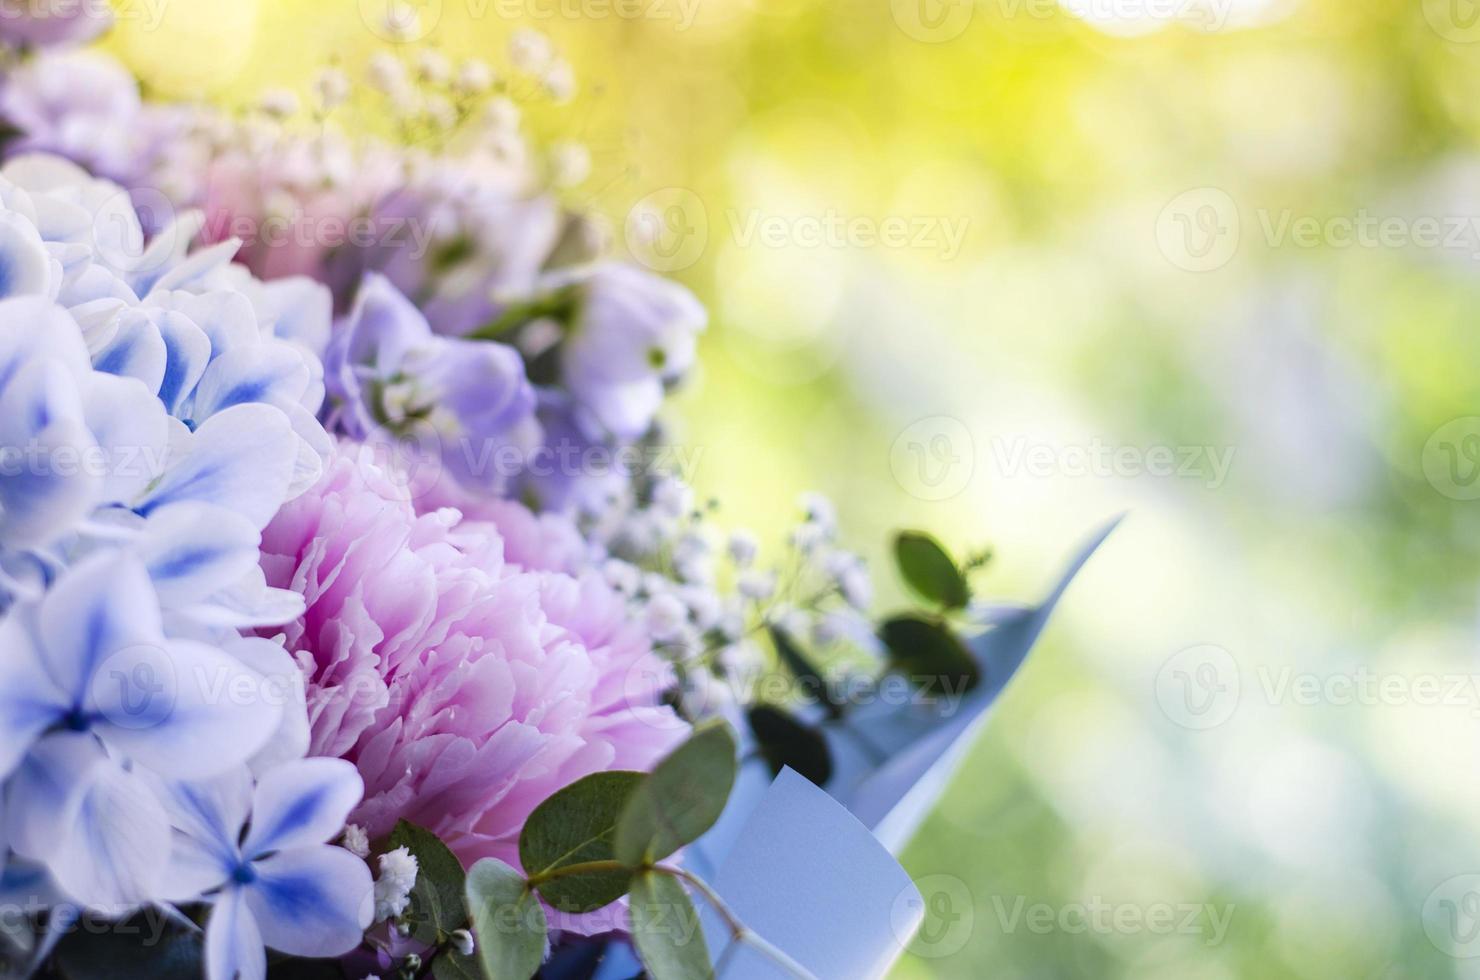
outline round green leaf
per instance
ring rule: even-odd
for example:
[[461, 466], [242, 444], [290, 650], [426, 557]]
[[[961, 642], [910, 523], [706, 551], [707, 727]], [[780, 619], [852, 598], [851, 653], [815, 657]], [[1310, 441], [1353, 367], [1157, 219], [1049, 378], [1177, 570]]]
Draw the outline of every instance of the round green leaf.
[[970, 597], [968, 585], [962, 573], [941, 545], [932, 537], [921, 532], [907, 531], [897, 535], [895, 542], [895, 557], [902, 576], [908, 585], [929, 602], [936, 603], [947, 609], [958, 609], [966, 605]]
[[770, 705], [757, 705], [748, 712], [748, 719], [762, 754], [777, 775], [785, 767], [789, 767], [819, 786], [824, 786], [832, 775], [831, 753], [825, 738], [819, 730], [806, 725], [784, 710]]
[[505, 863], [490, 857], [476, 863], [468, 873], [465, 900], [471, 910], [477, 949], [476, 953], [486, 976], [500, 980], [529, 980], [540, 968], [547, 945], [547, 923], [543, 907], [520, 873]]
[[891, 666], [921, 689], [945, 697], [958, 696], [974, 688], [981, 680], [980, 665], [956, 635], [941, 623], [913, 616], [901, 616], [887, 621], [880, 627], [880, 637], [889, 651]]
[[817, 668], [783, 630], [773, 625], [768, 630], [779, 659], [798, 681], [803, 693], [809, 700], [820, 701], [832, 717], [840, 718], [844, 712], [845, 705], [831, 691]]
[[423, 942], [434, 944], [440, 941], [440, 935], [464, 927], [469, 917], [464, 898], [465, 888], [465, 874], [461, 862], [433, 832], [401, 819], [386, 840], [386, 851], [405, 846], [417, 861], [417, 877], [410, 896], [409, 918], [414, 924], [413, 937]]
[[697, 726], [692, 736], [665, 759], [639, 784], [627, 802], [618, 821], [614, 845], [615, 859], [633, 867], [658, 861], [699, 837], [713, 825], [724, 809], [737, 772], [737, 746], [733, 735], [723, 721], [711, 721]]
[[547, 903], [558, 909], [578, 914], [598, 909], [618, 899], [627, 892], [630, 874], [622, 872], [607, 872], [571, 874], [547, 881], [538, 880], [545, 874], [568, 865], [614, 860], [613, 842], [617, 821], [630, 795], [647, 776], [638, 772], [612, 771], [592, 774], [566, 787], [546, 799], [531, 813], [520, 835], [519, 850], [521, 864]]
[[629, 916], [633, 939], [642, 963], [652, 980], [709, 980], [714, 977], [713, 968], [695, 907], [679, 881], [666, 873], [646, 872], [633, 879], [629, 908]]

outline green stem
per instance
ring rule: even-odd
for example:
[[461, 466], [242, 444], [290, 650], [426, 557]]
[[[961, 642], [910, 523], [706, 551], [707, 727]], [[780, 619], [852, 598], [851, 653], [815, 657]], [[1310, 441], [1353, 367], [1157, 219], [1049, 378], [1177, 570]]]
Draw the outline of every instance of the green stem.
[[547, 317], [552, 317], [563, 320], [567, 319], [573, 311], [574, 303], [569, 290], [560, 290], [520, 303], [513, 304], [488, 323], [466, 335], [465, 339], [494, 341], [503, 339], [531, 321]]
[[573, 875], [620, 872], [629, 873], [645, 869], [636, 869], [622, 862], [614, 860], [596, 860], [565, 865], [531, 875], [527, 880], [527, 886], [532, 888], [544, 883]]
[[649, 872], [669, 875], [685, 882], [702, 895], [706, 901], [725, 922], [734, 941], [751, 947], [799, 980], [817, 980], [815, 975], [754, 931], [745, 926], [743, 922], [710, 885], [686, 869], [660, 865], [634, 867], [615, 860], [597, 860], [566, 865], [535, 874], [527, 878], [526, 887], [532, 889], [543, 883], [572, 875], [620, 872], [634, 874]]
[[648, 870], [671, 875], [686, 882], [703, 896], [710, 905], [726, 922], [729, 927], [733, 941], [748, 945], [799, 980], [817, 980], [814, 974], [757, 933], [745, 926], [738, 916], [710, 886], [700, 878], [685, 869], [657, 866]]

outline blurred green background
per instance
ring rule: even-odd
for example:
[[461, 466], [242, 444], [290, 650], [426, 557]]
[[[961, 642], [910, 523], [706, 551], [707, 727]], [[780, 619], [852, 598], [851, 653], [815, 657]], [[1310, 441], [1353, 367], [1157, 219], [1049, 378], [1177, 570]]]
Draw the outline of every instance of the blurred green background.
[[[886, 606], [901, 595], [883, 556], [889, 528], [919, 525], [964, 549], [990, 543], [998, 554], [981, 585], [1002, 597], [1034, 598], [1082, 533], [1120, 510], [1131, 516], [1085, 573], [904, 862], [930, 900], [930, 919], [898, 977], [1480, 977], [1480, 674], [1476, 668], [1476, 551], [1480, 538], [1480, 155], [1480, 9], [1470, 0], [540, 0], [425, 0], [424, 43], [499, 63], [515, 26], [546, 31], [575, 66], [581, 89], [571, 105], [531, 111], [536, 131], [588, 147], [592, 173], [569, 196], [608, 218], [618, 247], [690, 284], [713, 310], [701, 371], [674, 411], [684, 437], [704, 449], [696, 479], [733, 522], [773, 531], [791, 522], [796, 493], [816, 488], [836, 499], [849, 538], [872, 555]], [[375, 34], [379, 1], [191, 0], [151, 11], [132, 0], [110, 45], [161, 93], [245, 104], [270, 85], [300, 90], [330, 60], [352, 67], [390, 43]]]

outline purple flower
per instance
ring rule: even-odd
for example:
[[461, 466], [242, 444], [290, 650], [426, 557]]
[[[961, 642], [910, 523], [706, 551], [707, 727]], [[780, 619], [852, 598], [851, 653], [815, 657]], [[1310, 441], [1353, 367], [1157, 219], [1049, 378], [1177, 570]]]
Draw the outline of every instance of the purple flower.
[[347, 455], [332, 460], [320, 485], [286, 506], [263, 534], [263, 566], [271, 584], [302, 592], [308, 611], [286, 629], [286, 645], [310, 671], [308, 695], [313, 754], [343, 757], [358, 765], [367, 793], [351, 818], [374, 836], [387, 833], [401, 817], [436, 831], [467, 864], [487, 855], [516, 864], [518, 834], [532, 809], [552, 792], [593, 771], [648, 768], [683, 737], [685, 725], [660, 699], [671, 673], [618, 596], [597, 577], [525, 572], [504, 562], [502, 538], [494, 527], [445, 509], [419, 516], [388, 473]]
[[206, 932], [206, 965], [208, 980], [260, 980], [267, 974], [264, 946], [298, 957], [340, 956], [358, 946], [373, 912], [373, 885], [367, 864], [346, 850], [326, 843], [341, 834], [348, 813], [360, 799], [364, 787], [354, 767], [342, 760], [317, 758], [288, 762], [273, 769], [254, 786], [245, 768], [203, 783], [161, 783], [160, 790], [174, 830], [174, 849], [163, 889], [171, 900], [184, 903], [204, 897], [213, 904]]
[[383, 275], [368, 275], [353, 307], [332, 339], [326, 357], [326, 381], [330, 393], [342, 403], [342, 424], [356, 439], [387, 435], [394, 439], [411, 440], [437, 454], [442, 464], [464, 483], [497, 489], [507, 467], [496, 466], [498, 452], [513, 448], [521, 457], [538, 439], [538, 426], [534, 418], [535, 396], [518, 353], [504, 344], [442, 337], [433, 333], [424, 316]]
[[87, 43], [112, 26], [113, 16], [106, 0], [55, 0], [49, 3], [40, 3], [35, 0], [0, 0], [0, 38], [15, 44], [42, 47]]
[[[142, 159], [139, 126], [141, 103], [136, 80], [115, 60], [90, 52], [68, 52], [35, 57], [8, 74], [0, 88], [0, 113], [21, 135], [8, 149], [9, 153], [54, 152], [82, 165], [95, 174], [129, 182], [145, 176], [146, 162]], [[21, 21], [0, 21], [0, 32]]]
[[581, 272], [574, 283], [576, 305], [562, 349], [561, 366], [563, 383], [580, 405], [621, 440], [638, 438], [648, 429], [662, 401], [666, 383], [680, 378], [693, 364], [698, 335], [707, 326], [706, 312], [694, 296], [680, 285], [625, 264], [606, 261]]
[[542, 266], [556, 244], [561, 226], [561, 211], [549, 197], [521, 197], [508, 187], [476, 180], [477, 170], [463, 161], [434, 163], [430, 172], [379, 201], [373, 211], [376, 227], [390, 229], [405, 227], [419, 235], [420, 240], [379, 245], [366, 254], [367, 267], [382, 272], [407, 294], [425, 298], [421, 305], [434, 331], [447, 336], [465, 336], [492, 320], [501, 309], [500, 297], [527, 292], [538, 278]]

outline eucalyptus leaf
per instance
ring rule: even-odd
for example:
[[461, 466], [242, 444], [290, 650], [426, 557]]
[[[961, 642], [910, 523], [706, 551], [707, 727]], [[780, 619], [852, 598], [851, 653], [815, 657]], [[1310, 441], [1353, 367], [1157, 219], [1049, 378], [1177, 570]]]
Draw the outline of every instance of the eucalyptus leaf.
[[556, 869], [589, 862], [614, 860], [613, 842], [617, 821], [627, 800], [647, 775], [638, 772], [614, 771], [594, 773], [558, 791], [539, 805], [526, 821], [519, 840], [520, 862], [546, 902], [563, 911], [581, 914], [606, 906], [626, 894], [631, 872], [602, 872], [573, 874], [541, 882], [539, 878]]
[[543, 907], [520, 873], [505, 863], [490, 857], [477, 862], [467, 874], [465, 901], [472, 912], [478, 959], [486, 976], [492, 980], [529, 980], [539, 969], [546, 953], [548, 928]]
[[467, 926], [468, 910], [464, 899], [466, 876], [460, 861], [435, 834], [426, 829], [403, 820], [398, 822], [386, 842], [386, 850], [393, 850], [404, 845], [417, 860], [418, 872], [408, 908], [408, 915], [414, 926], [412, 935], [417, 939], [428, 944], [438, 944], [448, 933]]
[[833, 693], [828, 687], [819, 669], [813, 665], [797, 645], [784, 631], [773, 625], [768, 628], [771, 640], [781, 662], [797, 680], [808, 698], [822, 703], [833, 718], [841, 717], [844, 711], [844, 704], [836, 699]]
[[737, 772], [737, 748], [734, 736], [724, 722], [716, 720], [698, 725], [691, 737], [660, 762], [632, 793], [619, 817], [614, 843], [615, 859], [633, 867], [658, 861], [697, 839], [713, 825], [723, 811]]
[[455, 950], [448, 948], [438, 953], [432, 963], [432, 976], [437, 980], [490, 980], [489, 976], [485, 974], [476, 953], [471, 956], [465, 956]]
[[940, 697], [957, 697], [977, 686], [981, 679], [981, 666], [954, 632], [940, 622], [916, 616], [899, 616], [884, 622], [880, 628], [880, 638], [890, 653], [890, 666], [921, 689]]
[[831, 753], [824, 735], [817, 729], [806, 725], [785, 710], [771, 705], [758, 705], [751, 708], [747, 717], [762, 755], [769, 764], [774, 774], [778, 774], [788, 766], [819, 786], [823, 786], [830, 780], [833, 770]]
[[656, 872], [645, 872], [633, 879], [629, 910], [630, 925], [635, 946], [651, 980], [712, 980], [714, 972], [696, 909], [681, 883], [673, 876]]
[[970, 590], [962, 572], [938, 541], [924, 532], [906, 531], [898, 534], [895, 540], [895, 558], [902, 576], [908, 585], [928, 601], [949, 609], [963, 608], [970, 599]]

